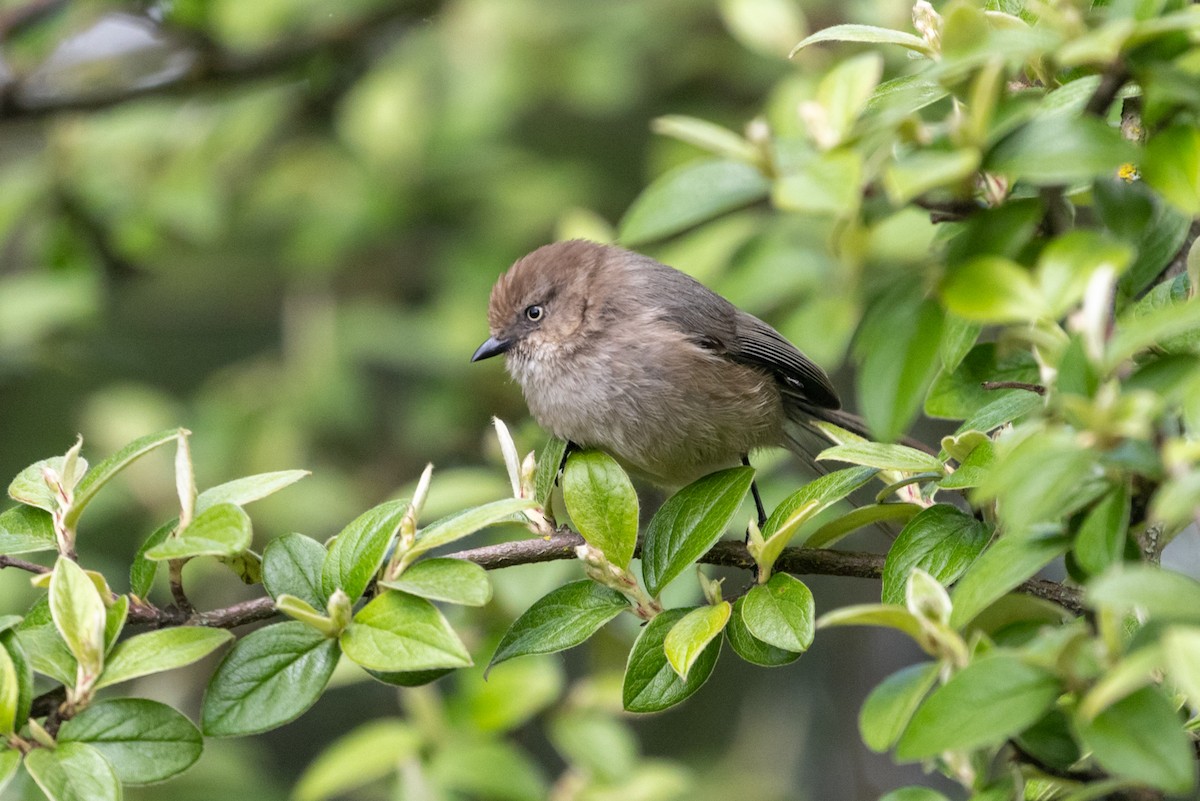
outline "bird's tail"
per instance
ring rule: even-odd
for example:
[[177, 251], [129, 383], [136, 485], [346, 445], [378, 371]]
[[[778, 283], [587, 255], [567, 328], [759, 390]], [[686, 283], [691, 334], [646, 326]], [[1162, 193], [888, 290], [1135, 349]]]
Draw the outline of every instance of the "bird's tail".
[[[791, 414], [785, 427], [786, 447], [823, 474], [832, 469], [821, 462], [817, 462], [816, 457], [820, 452], [831, 446], [844, 443], [847, 438], [839, 437], [836, 431], [830, 431], [817, 426], [819, 422], [829, 423], [849, 433], [853, 438], [874, 439], [867, 424], [862, 417], [846, 411], [812, 407], [808, 407], [797, 413]], [[900, 440], [901, 444], [935, 455], [938, 451], [927, 444], [904, 435]]]

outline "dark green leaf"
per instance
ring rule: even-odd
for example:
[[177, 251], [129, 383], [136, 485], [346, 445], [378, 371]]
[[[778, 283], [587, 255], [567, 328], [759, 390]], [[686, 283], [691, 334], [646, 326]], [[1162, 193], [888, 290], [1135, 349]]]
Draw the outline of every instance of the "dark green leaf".
[[907, 761], [929, 758], [945, 751], [965, 751], [1002, 742], [1033, 724], [1047, 712], [1062, 691], [1056, 677], [1048, 671], [1025, 664], [1016, 656], [998, 653], [977, 660], [956, 674], [944, 685], [935, 690], [918, 708], [896, 746], [896, 759]]
[[1102, 573], [1111, 565], [1121, 560], [1125, 547], [1130, 514], [1130, 495], [1127, 487], [1123, 482], [1106, 494], [1088, 513], [1081, 524], [1075, 541], [1074, 554], [1079, 566], [1090, 574], [1095, 575]]
[[824, 548], [836, 543], [849, 534], [867, 526], [885, 522], [907, 521], [920, 512], [922, 507], [916, 504], [900, 502], [888, 502], [859, 507], [818, 528], [805, 542], [806, 546], [812, 548]]
[[16, 682], [17, 693], [14, 706], [14, 721], [18, 729], [29, 718], [34, 694], [33, 669], [15, 630], [8, 629], [0, 633], [0, 646], [7, 654], [12, 663]]
[[346, 656], [365, 668], [386, 672], [402, 671], [406, 672], [470, 666], [472, 662], [469, 653], [437, 608], [430, 601], [392, 589], [379, 595], [358, 611], [339, 639]]
[[619, 239], [623, 245], [635, 246], [667, 237], [724, 213], [741, 207], [766, 197], [770, 188], [769, 182], [756, 168], [739, 161], [712, 159], [685, 164], [659, 177], [633, 202], [620, 224]]
[[712, 547], [721, 536], [746, 495], [755, 473], [751, 467], [737, 467], [710, 474], [681, 489], [662, 505], [649, 524], [642, 550], [643, 572], [647, 588], [651, 595], [657, 596], [667, 584]]
[[393, 686], [410, 687], [423, 686], [454, 672], [454, 668], [445, 668], [423, 671], [383, 671], [365, 670], [371, 677], [382, 683]]
[[291, 621], [271, 625], [253, 632], [237, 642], [224, 658], [209, 682], [202, 709], [202, 729], [207, 736], [240, 736], [269, 730], [295, 719], [314, 703], [324, 689], [337, 663], [340, 652], [337, 641], [325, 637], [300, 622]]
[[324, 608], [328, 599], [322, 585], [322, 570], [326, 555], [325, 548], [318, 542], [300, 533], [291, 533], [273, 539], [264, 549], [262, 568], [264, 589], [274, 598], [286, 593], [302, 599], [317, 609]]
[[93, 704], [63, 724], [59, 734], [59, 743], [72, 742], [86, 743], [101, 753], [112, 765], [120, 781], [129, 784], [149, 784], [163, 781], [184, 771], [199, 759], [203, 746], [201, 733], [190, 720], [170, 706], [151, 700], [136, 698], [126, 698], [103, 701]]
[[554, 486], [568, 446], [567, 442], [557, 437], [551, 436], [538, 455], [535, 477], [535, 489], [534, 498], [543, 509], [549, 509]]
[[859, 715], [858, 723], [863, 742], [874, 751], [882, 753], [895, 744], [908, 724], [918, 706], [936, 682], [940, 667], [938, 663], [919, 663], [905, 668], [889, 676], [872, 690], [865, 701]]
[[1076, 722], [1085, 747], [1090, 748], [1095, 759], [1108, 771], [1161, 789], [1173, 795], [1189, 794], [1195, 785], [1195, 762], [1191, 741], [1184, 732], [1181, 720], [1173, 705], [1155, 687], [1146, 687], [1111, 705], [1091, 721], [1081, 720]]
[[789, 664], [799, 658], [800, 653], [785, 650], [761, 641], [750, 633], [744, 622], [742, 614], [746, 596], [741, 596], [734, 603], [732, 613], [725, 629], [725, 635], [736, 654], [749, 663], [763, 667], [775, 667]]
[[668, 662], [664, 650], [664, 641], [674, 625], [688, 613], [690, 609], [671, 609], [658, 614], [643, 628], [630, 653], [625, 673], [622, 697], [625, 710], [633, 712], [656, 712], [677, 704], [694, 694], [704, 683], [712, 672], [720, 652], [721, 642], [719, 638], [713, 640], [694, 662], [686, 680], [680, 679]]
[[139, 548], [135, 556], [130, 569], [130, 593], [144, 599], [151, 591], [158, 567], [158, 562], [145, 557], [146, 552], [162, 544], [177, 526], [179, 520], [175, 519], [160, 527], [147, 538]]
[[962, 575], [983, 550], [991, 537], [991, 531], [984, 523], [950, 505], [938, 504], [926, 509], [911, 519], [889, 549], [882, 576], [882, 601], [886, 604], [904, 604], [908, 576], [914, 568], [920, 568], [944, 585], [949, 586]]
[[29, 658], [30, 664], [34, 670], [67, 686], [73, 686], [76, 679], [77, 663], [58, 632], [52, 618], [48, 598], [44, 596], [31, 606], [24, 619], [16, 629], [18, 639]]
[[1067, 770], [1079, 760], [1081, 755], [1079, 746], [1071, 732], [1069, 718], [1059, 709], [1052, 709], [1049, 713], [1018, 736], [1017, 742], [1024, 751], [1033, 755], [1043, 763], [1063, 771]]
[[1026, 391], [1017, 389], [989, 390], [982, 386], [985, 381], [1010, 381], [1035, 383], [1040, 379], [1036, 363], [1026, 350], [1016, 350], [1003, 356], [998, 355], [996, 343], [982, 343], [973, 347], [953, 372], [940, 371], [933, 381], [925, 401], [925, 414], [935, 417], [964, 420], [981, 408], [1005, 394]]
[[982, 330], [982, 325], [948, 313], [945, 318], [941, 341], [939, 345], [939, 354], [941, 362], [940, 374], [955, 373], [958, 369], [959, 365], [975, 344]]
[[629, 601], [621, 593], [586, 579], [568, 584], [549, 593], [537, 601], [512, 624], [501, 640], [489, 664], [489, 668], [511, 658], [524, 655], [552, 653], [579, 645], [620, 612], [630, 607]]
[[408, 506], [408, 500], [393, 500], [379, 505], [360, 515], [338, 534], [324, 560], [321, 576], [322, 595], [327, 598], [340, 588], [348, 595], [352, 604], [360, 598], [371, 580], [382, 565], [389, 543], [398, 530]]
[[631, 482], [619, 464], [611, 457], [600, 451], [590, 450], [571, 454], [563, 471], [562, 484], [564, 501], [573, 523], [586, 542], [604, 553], [608, 561], [622, 568], [628, 567], [633, 555], [637, 540], [639, 515], [638, 499]]
[[806, 585], [798, 579], [785, 573], [776, 573], [764, 584], [755, 586], [746, 594], [742, 612], [742, 619], [751, 634], [763, 642], [788, 651], [803, 652], [812, 644], [815, 630], [815, 607], [812, 595]]

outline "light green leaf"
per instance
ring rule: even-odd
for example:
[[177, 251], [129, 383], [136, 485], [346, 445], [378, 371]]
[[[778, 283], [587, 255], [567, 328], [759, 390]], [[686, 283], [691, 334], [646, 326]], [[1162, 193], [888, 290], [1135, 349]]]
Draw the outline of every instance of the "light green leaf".
[[768, 193], [771, 184], [757, 169], [743, 162], [720, 159], [710, 159], [688, 163], [674, 169], [656, 179], [635, 199], [619, 225], [619, 240], [624, 245], [635, 246], [665, 238], [724, 213], [763, 199]]
[[1075, 558], [1081, 568], [1091, 575], [1098, 575], [1122, 559], [1126, 543], [1126, 536], [1130, 515], [1130, 496], [1128, 488], [1123, 482], [1104, 495], [1088, 513], [1081, 524], [1075, 540], [1074, 551]]
[[1128, 244], [1105, 237], [1093, 231], [1079, 229], [1066, 233], [1053, 240], [1042, 250], [1034, 272], [1039, 288], [1052, 317], [1061, 316], [1082, 298], [1088, 282], [1098, 269], [1107, 268], [1119, 276], [1132, 262], [1134, 252]]
[[485, 570], [475, 563], [460, 559], [448, 558], [429, 558], [417, 562], [405, 570], [400, 577], [391, 581], [381, 581], [380, 586], [400, 590], [427, 599], [471, 606], [484, 606], [492, 597], [492, 586]]
[[52, 551], [57, 548], [52, 519], [49, 513], [42, 509], [25, 505], [20, 505], [0, 513], [0, 554], [11, 555], [44, 551]]
[[1031, 184], [1042, 186], [1087, 181], [1098, 176], [1111, 175], [1123, 164], [1134, 160], [1137, 151], [1132, 144], [1124, 140], [1116, 129], [1095, 117], [1088, 115], [1055, 114], [1037, 117], [999, 142], [986, 157], [984, 168], [990, 172], [1002, 173]]
[[53, 620], [48, 597], [44, 596], [31, 606], [22, 622], [17, 626], [16, 633], [21, 646], [28, 655], [30, 664], [34, 670], [67, 686], [73, 686], [77, 677], [77, 662], [60, 635]]
[[18, 750], [12, 749], [0, 750], [0, 794], [4, 791], [16, 774], [20, 766], [22, 755]]
[[328, 638], [299, 622], [289, 621], [259, 629], [239, 640], [225, 656], [209, 682], [202, 709], [202, 729], [207, 736], [239, 736], [266, 731], [293, 720], [309, 708], [321, 695], [337, 663], [340, 651], [336, 640]]
[[651, 520], [646, 533], [641, 556], [643, 573], [647, 589], [652, 596], [657, 596], [667, 584], [712, 547], [721, 536], [747, 493], [755, 472], [751, 467], [737, 467], [710, 474], [683, 488], [665, 502]]
[[291, 533], [273, 539], [264, 549], [262, 568], [264, 588], [274, 599], [285, 593], [301, 598], [314, 607], [323, 608], [328, 599], [322, 585], [322, 572], [327, 550], [318, 542], [300, 533]]
[[433, 604], [422, 598], [392, 590], [379, 595], [360, 610], [340, 637], [340, 644], [346, 656], [365, 668], [381, 671], [416, 671], [470, 666], [471, 657], [456, 634]]
[[4, 650], [12, 669], [12, 677], [15, 681], [15, 693], [5, 705], [11, 707], [13, 715], [13, 731], [18, 730], [30, 716], [32, 703], [34, 698], [34, 680], [32, 664], [27, 656], [15, 630], [9, 629], [0, 633], [0, 650]]
[[1173, 795], [1183, 795], [1191, 792], [1195, 783], [1195, 765], [1193, 748], [1173, 705], [1156, 688], [1146, 687], [1113, 704], [1090, 721], [1078, 719], [1077, 726], [1082, 741], [1101, 765], [1115, 775], [1129, 778], [1163, 790]]
[[406, 552], [404, 562], [409, 565], [419, 555], [441, 546], [449, 544], [479, 531], [489, 526], [503, 522], [515, 517], [523, 511], [538, 506], [533, 499], [521, 498], [509, 498], [485, 504], [439, 520], [419, 532], [415, 544]]
[[950, 505], [938, 504], [926, 509], [911, 519], [889, 549], [882, 576], [882, 601], [886, 604], [903, 604], [909, 575], [916, 567], [925, 571], [942, 584], [948, 586], [960, 577], [984, 549], [991, 537], [991, 531], [984, 523]]
[[761, 157], [757, 148], [740, 135], [726, 128], [706, 120], [680, 115], [667, 115], [654, 119], [651, 123], [651, 128], [654, 133], [682, 141], [721, 157], [753, 164]]
[[827, 612], [816, 621], [817, 628], [823, 628], [850, 625], [855, 626], [861, 625], [878, 626], [899, 630], [918, 642], [923, 638], [922, 627], [916, 616], [903, 606], [874, 604], [864, 604], [844, 607]]
[[1193, 126], [1185, 124], [1175, 124], [1156, 134], [1147, 142], [1141, 166], [1143, 179], [1169, 202], [1192, 217], [1200, 215], [1200, 132]]
[[896, 44], [925, 56], [932, 55], [932, 50], [924, 39], [909, 33], [875, 26], [856, 24], [843, 24], [825, 28], [812, 34], [800, 42], [789, 55], [789, 59], [793, 57], [802, 49], [816, 43], [829, 41], [877, 44]]
[[1000, 323], [1033, 321], [1048, 316], [1051, 312], [1030, 272], [1019, 264], [1000, 256], [982, 255], [961, 264], [953, 266], [943, 281], [940, 292], [943, 300], [949, 310], [964, 319], [984, 323]]
[[978, 659], [956, 674], [944, 685], [938, 688], [919, 706], [897, 744], [895, 757], [902, 761], [925, 759], [946, 751], [965, 751], [1002, 742], [1033, 724], [1052, 706], [1062, 690], [1054, 673], [1025, 664], [1014, 655], [998, 653]]
[[161, 561], [206, 556], [232, 556], [249, 548], [252, 540], [252, 531], [250, 518], [241, 508], [232, 504], [222, 503], [210, 507], [202, 513], [196, 516], [188, 527], [174, 536], [165, 538], [161, 543], [146, 550], [144, 555], [148, 560]]
[[872, 750], [879, 753], [885, 752], [897, 742], [918, 707], [935, 683], [939, 673], [940, 665], [934, 661], [909, 666], [889, 676], [873, 689], [865, 701], [859, 715], [858, 723], [863, 742]]
[[935, 456], [904, 445], [869, 442], [861, 442], [834, 446], [823, 451], [817, 456], [817, 460], [839, 461], [881, 469], [916, 473], [931, 472], [944, 473], [944, 464]]
[[567, 447], [567, 442], [552, 435], [538, 454], [535, 478], [535, 485], [534, 498], [539, 506], [548, 511], [550, 506], [554, 487]]
[[196, 513], [199, 514], [218, 503], [229, 503], [242, 506], [269, 496], [311, 474], [308, 470], [286, 470], [265, 473], [239, 478], [210, 488], [199, 494], [196, 500]]
[[541, 656], [506, 663], [489, 672], [486, 682], [470, 679], [460, 683], [454, 697], [449, 703], [449, 715], [453, 720], [466, 722], [474, 731], [490, 733], [511, 732], [527, 724], [562, 698], [565, 681], [562, 660], [546, 656]]
[[104, 460], [86, 473], [76, 488], [72, 504], [65, 517], [65, 524], [73, 529], [83, 510], [99, 490], [118, 473], [134, 461], [149, 452], [163, 445], [187, 436], [190, 433], [180, 427], [151, 434], [135, 440]]
[[25, 756], [25, 768], [50, 801], [120, 801], [122, 796], [120, 784], [112, 766], [98, 750], [84, 743], [65, 742], [53, 749], [37, 748]]
[[810, 151], [798, 152], [783, 166], [772, 188], [772, 201], [779, 209], [807, 214], [847, 217], [856, 212], [861, 202], [861, 188], [863, 181], [864, 164], [861, 155], [856, 151], [843, 147], [822, 152]]
[[691, 668], [707, 647], [714, 639], [719, 637], [729, 620], [732, 607], [729, 602], [723, 601], [718, 604], [696, 608], [689, 612], [671, 628], [664, 640], [664, 651], [670, 665], [680, 679], [686, 681]]
[[[300, 598], [285, 593], [278, 596], [275, 600], [275, 608], [280, 612], [295, 620], [302, 622], [327, 637], [335, 637], [341, 634], [341, 625], [334, 622], [330, 616], [318, 610], [306, 601]], [[346, 603], [346, 618], [349, 618], [349, 604]]]
[[642, 629], [629, 655], [625, 673], [622, 694], [624, 708], [631, 712], [654, 712], [663, 710], [681, 702], [699, 690], [711, 674], [720, 652], [721, 639], [714, 639], [693, 662], [686, 681], [680, 678], [668, 662], [664, 648], [665, 639], [670, 631], [690, 610], [686, 609], [671, 609], [658, 614]]
[[96, 686], [100, 688], [150, 674], [172, 670], [189, 664], [203, 658], [233, 638], [232, 634], [226, 630], [193, 626], [185, 626], [143, 633], [119, 643], [109, 656], [103, 673]]
[[104, 700], [90, 706], [63, 724], [58, 737], [60, 743], [85, 743], [101, 753], [111, 764], [119, 780], [128, 784], [149, 784], [161, 782], [181, 773], [197, 761], [202, 753], [203, 743], [201, 734], [192, 722], [170, 706], [151, 700], [136, 698]]
[[352, 604], [358, 600], [381, 566], [390, 542], [397, 532], [408, 507], [408, 500], [393, 500], [379, 505], [360, 515], [338, 534], [325, 557], [321, 574], [321, 593], [326, 599], [340, 588], [348, 595]]
[[[894, 790], [880, 797], [879, 801], [948, 801], [945, 795], [933, 789], [916, 786], [911, 786]], [[978, 796], [974, 796], [971, 801], [981, 801]]]
[[1162, 639], [1163, 649], [1168, 674], [1175, 686], [1188, 697], [1189, 705], [1194, 709], [1200, 706], [1200, 628], [1179, 626], [1168, 628]]
[[827, 523], [816, 530], [805, 542], [807, 548], [825, 548], [835, 544], [846, 536], [864, 527], [886, 522], [907, 521], [922, 510], [921, 506], [911, 503], [890, 502], [874, 504], [857, 508]]
[[48, 468], [61, 477], [64, 469], [65, 457], [58, 456], [38, 461], [22, 470], [13, 480], [8, 487], [9, 496], [19, 502], [51, 513], [59, 507], [59, 498], [46, 482], [45, 475]]
[[550, 592], [537, 601], [512, 624], [499, 643], [489, 664], [489, 668], [511, 658], [524, 655], [553, 653], [579, 645], [605, 624], [621, 612], [630, 608], [630, 603], [621, 593], [586, 579], [573, 582]]
[[562, 477], [563, 498], [572, 521], [587, 543], [603, 552], [608, 561], [622, 568], [627, 568], [632, 558], [637, 541], [639, 512], [638, 499], [631, 482], [619, 464], [611, 457], [600, 451], [590, 450], [571, 454], [567, 462]]
[[890, 164], [884, 172], [884, 187], [892, 203], [898, 206], [903, 205], [933, 189], [945, 187], [955, 189], [976, 173], [981, 161], [981, 155], [977, 148], [967, 147], [949, 151], [924, 150], [916, 152]]
[[1160, 344], [1180, 335], [1193, 334], [1200, 328], [1200, 300], [1193, 298], [1185, 302], [1174, 303], [1140, 313], [1136, 307], [1119, 319], [1113, 336], [1110, 340], [1106, 361], [1110, 368], [1114, 368], [1143, 350]]
[[18, 710], [21, 699], [21, 690], [17, 667], [7, 648], [0, 647], [0, 735], [7, 737], [14, 733]]
[[106, 608], [94, 583], [73, 560], [61, 556], [56, 563], [50, 582], [49, 599], [51, 613], [57, 630], [81, 668], [93, 677], [99, 676], [104, 664]]
[[953, 608], [950, 625], [959, 630], [996, 600], [1028, 579], [1067, 550], [1069, 542], [1061, 538], [1020, 538], [1009, 535], [1001, 537], [968, 568], [951, 593]]
[[410, 725], [398, 719], [380, 719], [361, 725], [332, 743], [307, 767], [297, 783], [292, 795], [293, 801], [320, 801], [342, 795], [395, 772], [401, 764], [414, 756], [422, 743], [422, 735]]
[[830, 472], [810, 482], [789, 496], [774, 509], [761, 531], [764, 537], [771, 538], [781, 527], [801, 510], [808, 508], [823, 509], [845, 497], [872, 479], [878, 472], [876, 468], [862, 467], [852, 467]]
[[812, 643], [815, 631], [815, 606], [811, 592], [801, 580], [784, 573], [775, 573], [766, 584], [754, 586], [746, 595], [742, 611], [742, 618], [749, 632], [756, 638], [768, 644], [787, 651], [805, 652]]
[[821, 134], [815, 137], [824, 150], [845, 142], [858, 118], [864, 109], [881, 77], [883, 69], [883, 59], [879, 53], [868, 52], [839, 62], [821, 78], [817, 88], [816, 101], [825, 111], [818, 122], [826, 129]]
[[1109, 571], [1088, 583], [1085, 599], [1091, 608], [1106, 608], [1119, 615], [1139, 610], [1156, 621], [1200, 624], [1200, 582], [1175, 571], [1146, 565], [1131, 565]]

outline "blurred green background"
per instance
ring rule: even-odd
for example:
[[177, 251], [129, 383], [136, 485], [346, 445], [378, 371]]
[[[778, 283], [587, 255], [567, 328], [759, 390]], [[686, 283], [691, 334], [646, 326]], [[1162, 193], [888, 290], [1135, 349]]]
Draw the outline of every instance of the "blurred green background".
[[[289, 530], [327, 538], [370, 504], [403, 494], [427, 461], [437, 467], [429, 516], [503, 496], [507, 484], [488, 422], [493, 414], [510, 421], [526, 451], [543, 441], [499, 363], [467, 363], [485, 336], [488, 288], [517, 256], [558, 237], [612, 238], [612, 227], [650, 180], [700, 152], [652, 133], [651, 120], [666, 114], [690, 114], [740, 130], [764, 114], [777, 130], [800, 125], [796, 107], [833, 57], [814, 48], [793, 64], [785, 55], [808, 31], [846, 20], [905, 28], [911, 7], [903, 0], [658, 0], [457, 0], [403, 3], [374, 0], [167, 0], [155, 3], [0, 1], [4, 94], [0, 120], [0, 475], [11, 476], [34, 460], [63, 452], [80, 432], [93, 463], [140, 434], [176, 425], [189, 427], [199, 486], [262, 471], [301, 467], [314, 473], [301, 484], [253, 507], [257, 544]], [[840, 630], [828, 633], [796, 664], [769, 673], [724, 660], [708, 687], [679, 710], [635, 722], [643, 751], [693, 772], [688, 798], [864, 799], [922, 775], [864, 750], [849, 714], [879, 679], [912, 657], [897, 637]], [[828, 230], [810, 220], [751, 207], [651, 251], [773, 322], [834, 373], [840, 370], [856, 317], [840, 291]], [[362, 721], [446, 697], [449, 714], [485, 690], [476, 672], [399, 700], [395, 689], [349, 679], [296, 723], [256, 740], [211, 743], [201, 766], [164, 788], [140, 790], [136, 798], [282, 798], [314, 754]], [[116, 586], [142, 538], [174, 513], [170, 454], [153, 454], [97, 501], [80, 534], [82, 559], [110, 573]], [[523, 567], [498, 576], [498, 598], [473, 625], [477, 653], [540, 593], [579, 572], [571, 565]], [[552, 698], [580, 673], [622, 667], [627, 644], [618, 631], [584, 652], [545, 661], [526, 678]], [[194, 713], [210, 663], [136, 687]], [[220, 605], [253, 592], [199, 565], [189, 568], [189, 585], [200, 606]], [[932, 234], [926, 218], [892, 221], [893, 258], [919, 260]], [[819, 609], [877, 597], [871, 582], [814, 579]], [[514, 733], [552, 783], [563, 766], [535, 720]], [[27, 595], [25, 576], [4, 572], [0, 589], [6, 612]], [[764, 490], [777, 502], [800, 475], [776, 467]], [[388, 797], [381, 784], [361, 797]], [[851, 546], [881, 547], [868, 536]]]

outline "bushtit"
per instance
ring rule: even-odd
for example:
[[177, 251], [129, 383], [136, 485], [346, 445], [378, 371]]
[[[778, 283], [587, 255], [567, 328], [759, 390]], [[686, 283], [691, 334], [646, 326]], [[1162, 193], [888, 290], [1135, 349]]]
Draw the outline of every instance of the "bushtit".
[[505, 353], [509, 372], [521, 386], [530, 411], [542, 427], [577, 446], [604, 449], [631, 472], [664, 487], [679, 487], [715, 470], [745, 462], [752, 450], [776, 445], [807, 455], [805, 423], [817, 417], [845, 425], [847, 416], [836, 412], [841, 403], [826, 373], [765, 322], [745, 312], [685, 274], [645, 256], [617, 247], [576, 240], [543, 246], [517, 261], [494, 285], [487, 314], [491, 336], [473, 353], [472, 362]]

